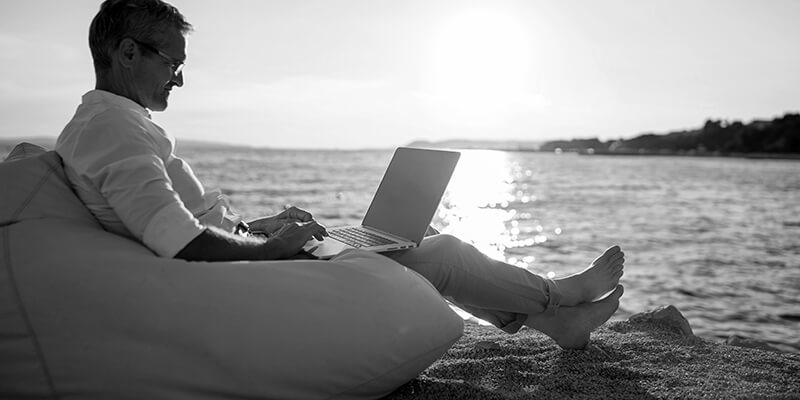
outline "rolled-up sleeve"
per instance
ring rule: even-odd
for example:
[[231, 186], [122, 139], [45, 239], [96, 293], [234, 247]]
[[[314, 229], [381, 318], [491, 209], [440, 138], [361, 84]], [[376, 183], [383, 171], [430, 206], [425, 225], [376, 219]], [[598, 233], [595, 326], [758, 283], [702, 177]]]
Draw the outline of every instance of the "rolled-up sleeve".
[[190, 213], [188, 219], [186, 215], [188, 211], [179, 204], [174, 203], [168, 205], [157, 212], [146, 226], [142, 235], [142, 240], [144, 244], [158, 254], [165, 257], [173, 257], [190, 242], [202, 232], [204, 228]]
[[158, 255], [165, 257], [173, 257], [205, 229], [189, 210], [184, 205], [180, 197], [173, 188], [163, 160], [172, 151], [169, 142], [152, 136], [141, 122], [123, 115], [111, 115], [101, 114], [94, 118], [82, 134], [80, 146], [76, 146], [72, 159], [74, 168], [95, 185], [130, 233]]

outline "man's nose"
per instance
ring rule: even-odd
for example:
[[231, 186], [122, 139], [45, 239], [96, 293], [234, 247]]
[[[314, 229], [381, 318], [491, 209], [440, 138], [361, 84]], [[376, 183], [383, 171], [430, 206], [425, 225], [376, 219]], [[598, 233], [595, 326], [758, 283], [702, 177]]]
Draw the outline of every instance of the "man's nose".
[[173, 75], [171, 82], [173, 82], [175, 86], [182, 87], [184, 83], [183, 75], [183, 71], [180, 71], [177, 75]]

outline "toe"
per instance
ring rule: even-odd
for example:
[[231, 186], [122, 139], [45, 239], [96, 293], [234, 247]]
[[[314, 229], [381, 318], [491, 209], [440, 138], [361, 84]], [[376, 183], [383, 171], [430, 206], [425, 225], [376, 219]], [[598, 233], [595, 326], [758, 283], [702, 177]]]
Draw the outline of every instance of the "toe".
[[612, 282], [614, 281], [618, 282], [620, 278], [624, 275], [624, 271], [622, 270], [617, 270], [612, 277]]
[[612, 259], [612, 257], [616, 255], [619, 251], [619, 247], [617, 246], [612, 246], [604, 251], [601, 255], [594, 260], [593, 264], [597, 264], [606, 260]]
[[624, 287], [622, 285], [618, 284], [617, 283], [616, 287], [613, 292], [611, 292], [606, 298], [605, 296], [605, 300], [618, 301], [619, 299], [622, 295], [624, 291]]

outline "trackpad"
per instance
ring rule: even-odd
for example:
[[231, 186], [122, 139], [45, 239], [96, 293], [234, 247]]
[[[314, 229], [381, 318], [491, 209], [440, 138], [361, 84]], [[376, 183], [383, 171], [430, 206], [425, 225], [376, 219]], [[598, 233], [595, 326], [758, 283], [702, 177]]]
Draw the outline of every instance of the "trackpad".
[[314, 239], [310, 240], [304, 245], [303, 250], [321, 259], [328, 259], [338, 254], [342, 251], [353, 247], [333, 239], [328, 238], [322, 241], [318, 241]]

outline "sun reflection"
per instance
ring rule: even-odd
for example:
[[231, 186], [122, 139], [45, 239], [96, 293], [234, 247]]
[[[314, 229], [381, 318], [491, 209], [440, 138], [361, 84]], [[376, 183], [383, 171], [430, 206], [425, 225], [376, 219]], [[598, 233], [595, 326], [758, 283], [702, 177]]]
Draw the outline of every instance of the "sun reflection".
[[436, 217], [434, 223], [443, 232], [452, 234], [472, 244], [490, 257], [538, 273], [544, 273], [539, 265], [534, 265], [536, 258], [532, 255], [535, 247], [545, 245], [563, 233], [559, 226], [545, 228], [545, 224], [531, 215], [538, 197], [532, 192], [538, 185], [535, 172], [525, 167], [513, 153], [487, 150], [464, 150]]
[[493, 258], [505, 261], [504, 251], [512, 237], [509, 227], [516, 211], [508, 209], [509, 203], [515, 199], [510, 193], [514, 181], [512, 176], [507, 153], [497, 151], [479, 150], [467, 150], [462, 152], [461, 158], [443, 200], [438, 217], [443, 227], [443, 231], [457, 236], [463, 240], [473, 243], [477, 248]]

